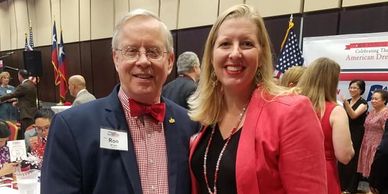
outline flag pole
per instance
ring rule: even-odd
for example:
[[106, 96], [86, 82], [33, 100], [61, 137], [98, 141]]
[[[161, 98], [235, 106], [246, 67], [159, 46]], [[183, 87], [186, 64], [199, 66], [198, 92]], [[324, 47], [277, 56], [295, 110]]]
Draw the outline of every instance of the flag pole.
[[282, 50], [286, 41], [288, 37], [289, 32], [294, 25], [293, 20], [293, 14], [291, 14], [290, 17], [288, 29], [287, 28], [286, 34], [282, 42], [280, 50]]
[[[294, 26], [293, 19], [293, 14], [290, 15], [290, 16], [288, 28], [285, 35], [283, 40], [281, 44], [280, 50], [280, 54], [282, 51], [285, 43], [286, 43], [289, 33], [289, 32], [292, 28]], [[275, 76], [275, 77], [279, 79], [282, 73], [279, 71], [278, 70]]]
[[303, 35], [303, 29], [304, 19], [302, 14], [300, 26], [299, 41], [299, 49], [302, 49]]

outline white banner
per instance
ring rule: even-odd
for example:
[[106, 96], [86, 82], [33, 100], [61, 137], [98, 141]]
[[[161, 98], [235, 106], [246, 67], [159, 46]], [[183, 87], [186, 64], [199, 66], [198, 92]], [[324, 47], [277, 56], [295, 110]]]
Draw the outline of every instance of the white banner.
[[313, 60], [320, 57], [326, 56], [333, 59], [341, 65], [342, 69], [346, 70], [350, 69], [351, 70], [379, 70], [383, 69], [388, 72], [388, 32], [381, 33], [355, 34], [346, 35], [311, 37], [307, 37], [303, 39], [303, 52], [305, 63], [309, 64]]
[[304, 67], [306, 66], [318, 57], [327, 57], [334, 60], [340, 64], [341, 68], [340, 82], [338, 88], [339, 94], [349, 98], [348, 86], [351, 79], [360, 79], [366, 81], [366, 89], [363, 97], [368, 101], [370, 101], [372, 91], [376, 89], [383, 89], [388, 90], [388, 32], [384, 32], [380, 33], [354, 34], [345, 35], [310, 37], [303, 38], [303, 54], [305, 61]]

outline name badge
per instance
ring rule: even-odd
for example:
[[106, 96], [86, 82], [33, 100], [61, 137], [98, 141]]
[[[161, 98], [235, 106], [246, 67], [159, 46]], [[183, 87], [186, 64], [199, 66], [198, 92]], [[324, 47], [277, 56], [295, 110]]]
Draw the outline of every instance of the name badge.
[[10, 90], [6, 90], [7, 95], [8, 94], [12, 93], [12, 91]]
[[114, 130], [112, 130], [101, 128], [100, 131], [100, 148], [102, 148], [114, 150], [128, 151], [128, 146], [127, 133]]

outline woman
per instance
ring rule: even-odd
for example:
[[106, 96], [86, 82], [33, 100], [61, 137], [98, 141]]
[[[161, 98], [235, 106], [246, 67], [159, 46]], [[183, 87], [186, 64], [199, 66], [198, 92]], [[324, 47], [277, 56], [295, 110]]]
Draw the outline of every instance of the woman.
[[348, 116], [349, 126], [353, 147], [355, 154], [351, 161], [346, 165], [339, 163], [338, 165], [341, 188], [343, 191], [347, 191], [352, 193], [356, 193], [358, 186], [360, 177], [357, 171], [357, 164], [362, 140], [364, 133], [364, 122], [367, 115], [368, 105], [366, 100], [362, 98], [365, 90], [365, 82], [362, 80], [352, 80], [349, 84], [349, 91], [351, 98], [347, 100], [341, 96], [341, 100], [343, 101], [343, 105], [346, 111]]
[[286, 87], [295, 87], [302, 76], [306, 68], [307, 67], [298, 66], [294, 66], [285, 71], [285, 72], [281, 78], [280, 85]]
[[[0, 119], [14, 121], [18, 120], [17, 119], [17, 109], [11, 104], [17, 99], [11, 99], [5, 102], [1, 103], [0, 104]], [[0, 73], [0, 96], [2, 96], [6, 94], [12, 93], [15, 91], [15, 87], [10, 85], [9, 86], [10, 75], [8, 72], [4, 71]]]
[[326, 158], [327, 180], [328, 194], [340, 194], [341, 192], [337, 167], [337, 160], [345, 165], [352, 159], [354, 152], [352, 145], [347, 116], [343, 107], [336, 104], [336, 95], [339, 78], [340, 66], [333, 60], [326, 58], [318, 58], [311, 63], [307, 68], [304, 74], [298, 84], [298, 86], [302, 94], [309, 97], [321, 122], [322, 129], [325, 137], [325, 154]]
[[15, 168], [16, 164], [14, 163], [10, 163], [10, 155], [8, 147], [6, 145], [7, 140], [10, 135], [10, 131], [6, 122], [2, 120], [0, 120], [0, 177], [15, 172]]
[[201, 122], [204, 126], [200, 133], [193, 139], [190, 149], [190, 163], [192, 179], [192, 193], [245, 193], [260, 194], [296, 193], [300, 194], [309, 193], [326, 193], [326, 181], [323, 139], [323, 135], [317, 118], [308, 99], [298, 95], [291, 95], [281, 87], [274, 83], [272, 77], [272, 56], [268, 34], [262, 18], [250, 5], [237, 5], [225, 11], [217, 20], [210, 32], [206, 43], [200, 81], [197, 90], [189, 101], [191, 110], [189, 114], [193, 120]]
[[369, 112], [368, 116], [366, 118], [364, 125], [365, 129], [365, 133], [362, 141], [359, 159], [358, 160], [358, 164], [357, 171], [361, 173], [364, 177], [368, 178], [369, 177], [371, 165], [377, 148], [381, 141], [384, 132], [385, 122], [388, 118], [388, 109], [386, 106], [388, 98], [388, 92], [380, 89], [374, 91], [372, 97], [371, 102], [373, 110]]

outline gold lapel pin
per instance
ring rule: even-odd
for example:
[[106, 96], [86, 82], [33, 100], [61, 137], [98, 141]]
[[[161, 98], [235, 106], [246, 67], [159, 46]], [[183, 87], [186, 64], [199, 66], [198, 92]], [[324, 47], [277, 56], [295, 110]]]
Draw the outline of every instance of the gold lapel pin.
[[170, 124], [174, 124], [175, 123], [175, 119], [171, 117], [170, 117], [168, 121], [169, 121]]

